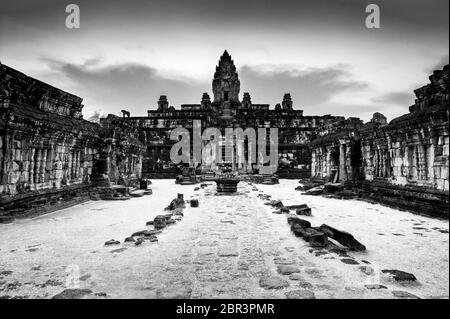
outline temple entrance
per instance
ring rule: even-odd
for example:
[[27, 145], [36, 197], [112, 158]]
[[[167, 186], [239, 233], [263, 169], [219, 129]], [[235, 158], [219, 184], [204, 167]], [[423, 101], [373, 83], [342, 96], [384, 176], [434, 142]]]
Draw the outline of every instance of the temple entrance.
[[330, 174], [331, 180], [333, 183], [337, 183], [339, 180], [339, 167], [340, 163], [339, 156], [340, 158], [339, 150], [340, 149], [336, 148], [332, 150], [330, 154]]

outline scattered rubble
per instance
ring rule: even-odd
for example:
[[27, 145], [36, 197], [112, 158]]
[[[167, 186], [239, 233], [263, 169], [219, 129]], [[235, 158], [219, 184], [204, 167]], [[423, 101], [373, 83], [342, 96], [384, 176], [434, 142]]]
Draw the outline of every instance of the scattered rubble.
[[279, 277], [275, 276], [271, 276], [269, 277], [264, 277], [260, 279], [259, 284], [262, 288], [270, 290], [271, 289], [280, 289], [285, 288], [289, 286], [289, 282]]
[[88, 289], [65, 289], [65, 290], [58, 294], [52, 297], [52, 299], [80, 299], [87, 295], [92, 294], [92, 291]]
[[191, 199], [190, 204], [191, 207], [199, 207], [199, 201], [196, 199]]
[[386, 273], [392, 276], [396, 281], [401, 282], [406, 282], [404, 281], [412, 282], [417, 280], [417, 279], [413, 274], [398, 270], [386, 269], [385, 269], [381, 271], [383, 272], [381, 273]]
[[332, 238], [341, 244], [349, 248], [350, 250], [355, 251], [365, 251], [366, 247], [354, 238], [351, 234], [344, 231], [339, 230], [330, 226], [324, 224], [320, 226], [320, 230], [325, 233], [328, 237]]
[[119, 241], [112, 239], [110, 240], [105, 242], [105, 246], [114, 245], [116, 245], [120, 244], [120, 241]]
[[421, 298], [415, 295], [408, 292], [402, 291], [392, 291], [392, 293], [395, 297], [405, 299], [421, 299]]
[[312, 215], [311, 210], [311, 208], [307, 206], [309, 205], [304, 204], [299, 206], [302, 206], [296, 209], [296, 214], [299, 215], [310, 216]]
[[289, 299], [316, 299], [315, 293], [309, 290], [296, 290], [294, 291], [290, 291], [285, 293], [286, 298]]

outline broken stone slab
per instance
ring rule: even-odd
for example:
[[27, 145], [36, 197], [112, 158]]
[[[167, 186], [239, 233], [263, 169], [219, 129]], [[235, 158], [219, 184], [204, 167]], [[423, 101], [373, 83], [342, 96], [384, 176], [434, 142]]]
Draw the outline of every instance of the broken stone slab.
[[162, 215], [159, 215], [154, 218], [153, 225], [155, 229], [161, 229], [166, 227], [166, 216]]
[[312, 215], [311, 211], [311, 207], [310, 209], [305, 203], [304, 207], [298, 208], [296, 210], [296, 214], [299, 215], [310, 216]]
[[116, 245], [120, 244], [120, 241], [119, 241], [112, 239], [110, 240], [109, 240], [105, 242], [105, 246]]
[[339, 230], [330, 226], [324, 224], [320, 226], [320, 230], [326, 234], [331, 238], [332, 238], [341, 244], [349, 248], [350, 250], [355, 251], [365, 251], [366, 247], [361, 243], [354, 238], [354, 236], [347, 232]]
[[65, 289], [60, 293], [52, 297], [52, 299], [78, 299], [82, 298], [87, 295], [92, 294], [92, 291], [88, 289]]
[[301, 209], [302, 208], [308, 207], [307, 204], [298, 204], [296, 205], [292, 205], [284, 206], [287, 208], [291, 210]]
[[387, 289], [387, 287], [383, 285], [379, 284], [366, 284], [365, 287], [370, 290]]
[[417, 279], [413, 274], [398, 270], [386, 269], [385, 269], [381, 271], [383, 272], [381, 273], [386, 273], [392, 275], [392, 276], [396, 281], [401, 282], [410, 281], [408, 282], [416, 281]]
[[300, 269], [298, 267], [291, 265], [278, 265], [277, 269], [278, 273], [279, 273], [283, 275], [290, 275], [296, 273], [300, 273]]
[[145, 194], [146, 193], [142, 190], [134, 190], [136, 191], [132, 191], [128, 194], [132, 197], [143, 197]]
[[392, 293], [395, 297], [405, 299], [421, 299], [421, 298], [411, 293], [404, 291], [392, 291]]
[[152, 236], [157, 234], [161, 232], [159, 232], [155, 230], [141, 230], [143, 231], [139, 231], [132, 234], [131, 237], [135, 237], [148, 236]]
[[135, 245], [138, 246], [142, 244], [143, 242], [144, 244], [144, 239], [143, 238], [139, 238], [135, 241]]
[[316, 299], [315, 293], [309, 290], [296, 290], [294, 291], [290, 291], [285, 293], [286, 298], [289, 299]]
[[279, 200], [272, 200], [270, 201], [265, 203], [265, 205], [266, 205], [278, 208], [284, 207], [283, 203]]
[[316, 247], [321, 248], [326, 247], [328, 243], [328, 238], [326, 234], [324, 233], [311, 228], [307, 228], [306, 231], [307, 234], [302, 237], [313, 247]]
[[305, 192], [304, 195], [311, 195], [315, 196], [322, 195], [324, 192], [324, 188], [323, 186], [319, 186], [310, 189]]
[[322, 248], [328, 245], [328, 238], [326, 234], [315, 229], [311, 228], [305, 228], [298, 224], [295, 224], [291, 226], [291, 230], [294, 234], [294, 235], [298, 237], [302, 237], [305, 241], [309, 242], [312, 247], [318, 247]]
[[158, 240], [158, 238], [157, 237], [153, 235], [154, 236], [150, 236], [142, 238], [143, 240], [147, 240], [151, 242], [157, 242]]
[[345, 259], [341, 259], [341, 263], [342, 262], [346, 264], [354, 265], [358, 265], [360, 263], [355, 260], [351, 258], [343, 258]]
[[135, 242], [135, 241], [134, 237], [129, 237], [125, 238], [124, 242]]
[[190, 206], [196, 208], [194, 207], [199, 207], [199, 201], [196, 199], [192, 199], [190, 202]]
[[259, 283], [260, 287], [261, 287], [268, 290], [277, 289], [282, 289], [288, 287], [289, 287], [289, 282], [277, 276], [269, 276], [271, 277], [266, 277], [260, 278]]
[[272, 212], [275, 214], [289, 214], [290, 212], [290, 210], [289, 209], [285, 207], [281, 207], [281, 208], [275, 211]]
[[309, 228], [311, 227], [311, 223], [309, 221], [302, 219], [299, 218], [294, 216], [288, 216], [287, 220], [288, 224], [292, 226], [294, 225], [298, 225], [304, 228]]

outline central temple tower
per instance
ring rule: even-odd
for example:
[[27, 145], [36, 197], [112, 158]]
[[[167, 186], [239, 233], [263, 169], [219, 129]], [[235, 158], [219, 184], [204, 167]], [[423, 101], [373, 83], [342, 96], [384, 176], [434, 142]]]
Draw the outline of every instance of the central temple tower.
[[223, 108], [236, 107], [240, 103], [239, 101], [240, 83], [234, 62], [226, 49], [220, 59], [215, 71], [212, 86], [214, 97], [214, 104], [222, 106]]

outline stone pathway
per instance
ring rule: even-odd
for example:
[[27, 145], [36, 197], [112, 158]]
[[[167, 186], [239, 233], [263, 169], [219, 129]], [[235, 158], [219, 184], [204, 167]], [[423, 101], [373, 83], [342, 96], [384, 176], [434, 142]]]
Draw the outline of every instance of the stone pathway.
[[[79, 295], [85, 298], [286, 298], [293, 299], [330, 298], [416, 298], [414, 291], [379, 276], [364, 254], [341, 255], [312, 249], [307, 243], [291, 234], [285, 215], [272, 214], [273, 209], [265, 204], [258, 186], [240, 182], [237, 195], [216, 195], [215, 185], [211, 184], [207, 187], [194, 191], [194, 186], [168, 185], [172, 192], [164, 198], [151, 197], [140, 199], [139, 207], [153, 207], [157, 216], [169, 202], [159, 203], [167, 198], [174, 198], [177, 192], [183, 192], [186, 199], [199, 199], [199, 207], [185, 207], [181, 221], [164, 229], [158, 236], [158, 242], [145, 241], [139, 247], [131, 243], [123, 243], [123, 239], [135, 231], [153, 228], [144, 224], [151, 219], [143, 215], [134, 216], [136, 208], [129, 211], [129, 215], [122, 215], [110, 223], [114, 230], [108, 229], [103, 216], [103, 241], [87, 242], [82, 253], [66, 249], [51, 261], [38, 250], [32, 253], [37, 257], [36, 275], [30, 276], [29, 268], [21, 273], [0, 273], [0, 296], [12, 297], [17, 296], [46, 298], [54, 296]], [[61, 294], [67, 284], [67, 264], [73, 264], [80, 275], [79, 290]], [[0, 271], [14, 271], [14, 265], [21, 261], [13, 258], [0, 264]], [[80, 233], [79, 241], [85, 238], [85, 233], [94, 231], [88, 226], [81, 227], [74, 225]], [[123, 244], [105, 247], [103, 243], [110, 238], [120, 239]], [[93, 203], [90, 210], [100, 214], [102, 209], [98, 203]], [[44, 277], [53, 280], [40, 287], [35, 287]], [[77, 219], [76, 213], [55, 219]], [[41, 248], [30, 243], [28, 249]], [[136, 229], [131, 230], [129, 223], [134, 223]], [[58, 248], [53, 248], [52, 253], [58, 255]], [[5, 251], [8, 247], [1, 247], [0, 253]]]

